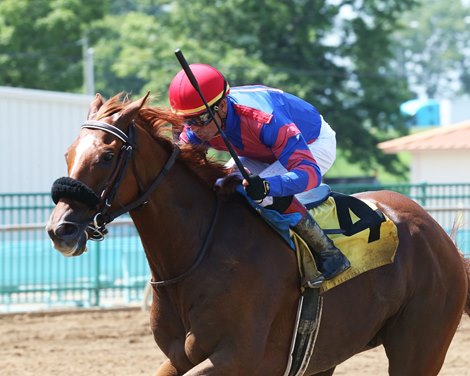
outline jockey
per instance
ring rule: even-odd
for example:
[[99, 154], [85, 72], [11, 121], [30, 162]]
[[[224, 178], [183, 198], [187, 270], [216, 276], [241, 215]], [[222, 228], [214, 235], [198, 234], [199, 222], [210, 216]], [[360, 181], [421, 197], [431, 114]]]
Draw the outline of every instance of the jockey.
[[[310, 282], [317, 287], [325, 279], [331, 279], [350, 267], [349, 261], [325, 234], [304, 206], [294, 195], [314, 189], [321, 183], [322, 177], [331, 166], [336, 158], [336, 142], [335, 133], [314, 106], [293, 95], [280, 90], [260, 85], [230, 87], [222, 74], [212, 66], [193, 63], [190, 67], [198, 83], [203, 96], [243, 164], [251, 174], [242, 183], [248, 195], [260, 204], [284, 213], [298, 212], [302, 214], [302, 218], [294, 229], [307, 243], [315, 255], [319, 270], [325, 276]], [[181, 70], [173, 79], [169, 88], [169, 100], [173, 111], [186, 119], [183, 130], [179, 137], [181, 142], [210, 147], [219, 150], [228, 150], [216, 125], [196, 90], [192, 86], [185, 72]], [[227, 163], [233, 167], [232, 160]]]

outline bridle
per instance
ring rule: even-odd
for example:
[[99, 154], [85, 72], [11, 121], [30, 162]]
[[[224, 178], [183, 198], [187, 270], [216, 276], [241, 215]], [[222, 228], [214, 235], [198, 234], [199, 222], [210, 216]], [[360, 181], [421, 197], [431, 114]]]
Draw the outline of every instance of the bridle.
[[104, 188], [99, 196], [89, 187], [81, 181], [68, 177], [63, 177], [56, 180], [53, 184], [51, 193], [53, 201], [56, 203], [62, 198], [69, 198], [82, 203], [96, 210], [87, 227], [87, 236], [89, 240], [101, 241], [107, 233], [106, 225], [124, 213], [131, 211], [141, 206], [147, 202], [150, 195], [163, 180], [174, 164], [180, 152], [179, 146], [175, 145], [173, 151], [160, 172], [146, 190], [134, 201], [112, 212], [109, 211], [126, 170], [132, 157], [135, 147], [135, 122], [133, 121], [129, 126], [129, 130], [127, 134], [115, 126], [102, 121], [88, 120], [80, 128], [100, 130], [110, 134], [121, 140], [123, 144], [120, 150], [117, 163]]
[[114, 198], [129, 161], [135, 148], [135, 122], [133, 121], [129, 127], [129, 134], [127, 135], [118, 128], [105, 122], [93, 121], [87, 121], [82, 126], [82, 128], [102, 130], [115, 136], [123, 141], [123, 145], [120, 153], [119, 160], [116, 166], [115, 171], [112, 175], [109, 183], [101, 195], [101, 207], [93, 219], [93, 229], [95, 234], [100, 232], [100, 229], [121, 215], [137, 208], [146, 203], [150, 195], [163, 180], [174, 164], [180, 152], [179, 146], [175, 145], [172, 153], [160, 172], [144, 193], [136, 200], [112, 213], [108, 211]]
[[[163, 180], [173, 166], [180, 152], [180, 148], [175, 144], [172, 153], [159, 173], [147, 189], [134, 201], [112, 212], [108, 212], [111, 206], [135, 148], [135, 121], [130, 122], [128, 134], [115, 126], [102, 121], [89, 120], [82, 124], [81, 128], [101, 130], [114, 136], [123, 142], [118, 158], [117, 163], [99, 198], [93, 190], [81, 181], [67, 177], [58, 178], [53, 184], [51, 195], [56, 205], [60, 198], [70, 198], [97, 209], [95, 213], [87, 226], [87, 236], [89, 240], [102, 241], [107, 233], [106, 225], [121, 215], [137, 208], [145, 204], [151, 194]], [[205, 255], [213, 234], [219, 211], [219, 200], [217, 195], [216, 207], [211, 224], [203, 244], [193, 265], [178, 277], [160, 281], [149, 281], [155, 287], [159, 287], [174, 284], [182, 280], [198, 267]]]
[[84, 123], [81, 128], [102, 130], [114, 136], [123, 142], [118, 158], [119, 158], [115, 168], [108, 182], [100, 195], [100, 203], [91, 223], [88, 227], [91, 232], [90, 240], [96, 240], [100, 241], [104, 239], [104, 235], [108, 232], [105, 226], [121, 215], [137, 208], [146, 203], [150, 195], [163, 180], [174, 164], [180, 152], [179, 146], [175, 145], [172, 153], [160, 172], [144, 193], [140, 195], [138, 199], [111, 213], [109, 211], [116, 194], [135, 148], [135, 121], [130, 122], [128, 135], [115, 126], [102, 121], [90, 120]]

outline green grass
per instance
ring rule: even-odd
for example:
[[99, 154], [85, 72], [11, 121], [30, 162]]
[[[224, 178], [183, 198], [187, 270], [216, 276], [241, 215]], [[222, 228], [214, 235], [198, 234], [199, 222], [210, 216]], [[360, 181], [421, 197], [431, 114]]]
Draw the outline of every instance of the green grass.
[[[374, 166], [373, 168], [367, 169], [362, 168], [357, 164], [352, 164], [347, 161], [343, 153], [339, 149], [337, 153], [337, 158], [331, 169], [327, 173], [324, 177], [331, 178], [358, 177], [373, 177], [375, 176], [380, 183], [384, 184], [409, 183], [409, 177], [398, 177], [390, 173], [381, 166]], [[398, 157], [404, 164], [409, 166], [411, 161], [411, 156], [408, 152], [398, 153]]]

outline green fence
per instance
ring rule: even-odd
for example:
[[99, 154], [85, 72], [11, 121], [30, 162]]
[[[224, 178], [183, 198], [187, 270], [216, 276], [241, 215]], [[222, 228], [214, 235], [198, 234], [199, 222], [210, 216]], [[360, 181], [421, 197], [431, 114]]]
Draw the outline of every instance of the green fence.
[[88, 252], [79, 257], [67, 258], [63, 256], [53, 248], [45, 230], [45, 225], [53, 207], [49, 194], [0, 194], [0, 312], [65, 307], [109, 306], [126, 305], [140, 300], [149, 275], [148, 265], [136, 231], [130, 219], [125, 216], [109, 226], [110, 235], [102, 242], [88, 242]]
[[426, 209], [443, 228], [449, 233], [451, 232], [455, 222], [460, 226], [457, 234], [456, 241], [459, 248], [467, 257], [470, 257], [470, 183], [452, 184], [424, 184], [402, 184], [381, 186], [377, 185], [338, 185], [331, 187], [336, 191], [350, 194], [359, 192], [386, 189], [399, 192], [413, 199]]
[[[110, 233], [104, 242], [89, 242], [89, 249], [86, 254], [75, 258], [66, 258], [53, 249], [44, 228], [53, 206], [48, 193], [31, 193], [29, 194], [0, 194], [0, 312], [66, 307], [107, 306], [126, 305], [141, 301], [145, 285], [149, 277], [148, 265], [136, 231], [128, 217], [124, 216], [109, 226]], [[457, 242], [463, 252], [470, 257], [470, 184], [429, 184], [409, 185], [401, 184], [392, 186], [338, 185], [331, 187], [336, 191], [347, 193], [371, 190], [390, 189], [402, 193], [418, 201], [449, 233], [456, 218], [460, 218], [462, 226], [458, 233]]]

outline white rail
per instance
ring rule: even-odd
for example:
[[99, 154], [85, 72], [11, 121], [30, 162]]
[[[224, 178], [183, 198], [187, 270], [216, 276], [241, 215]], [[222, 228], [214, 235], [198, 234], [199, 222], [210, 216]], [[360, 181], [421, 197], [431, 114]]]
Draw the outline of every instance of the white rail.
[[[0, 232], [23, 231], [34, 230], [38, 230], [45, 229], [46, 225], [46, 223], [32, 223], [30, 224], [18, 224], [4, 225], [0, 225]], [[118, 219], [107, 225], [108, 226], [116, 226], [133, 225], [133, 222], [129, 219], [124, 219], [120, 220]]]

